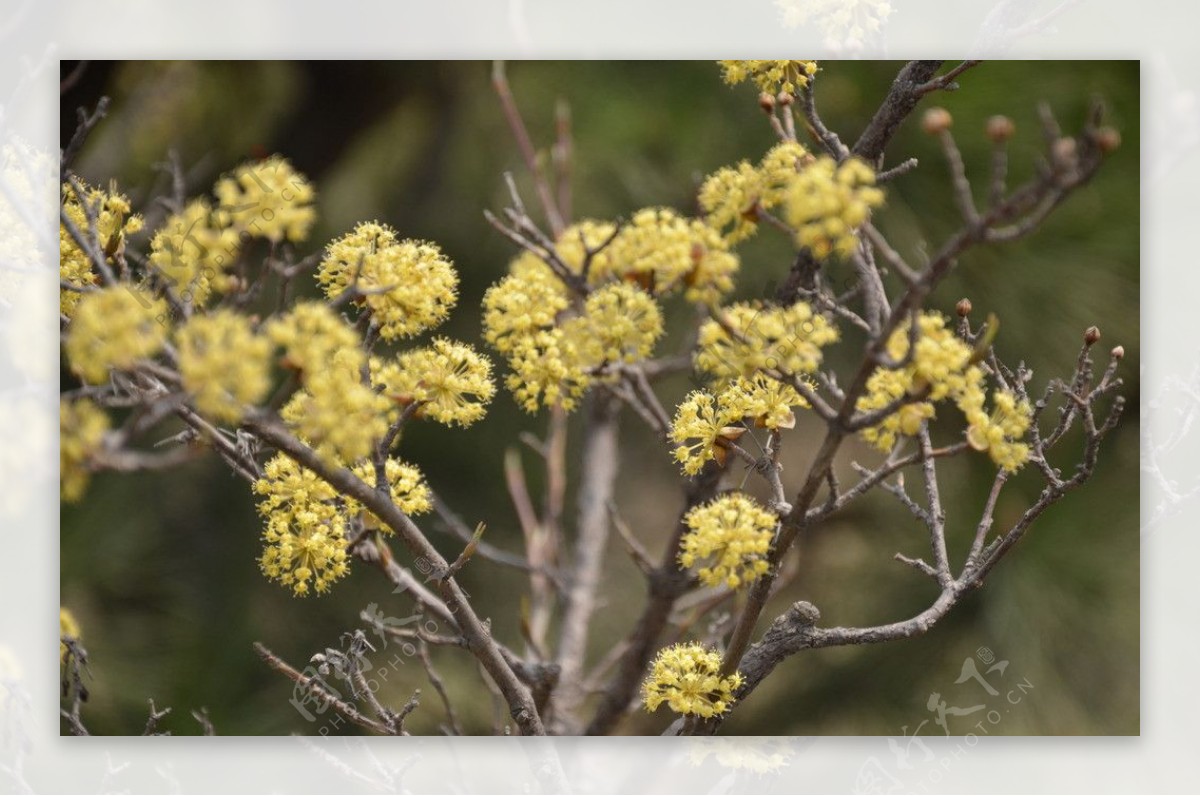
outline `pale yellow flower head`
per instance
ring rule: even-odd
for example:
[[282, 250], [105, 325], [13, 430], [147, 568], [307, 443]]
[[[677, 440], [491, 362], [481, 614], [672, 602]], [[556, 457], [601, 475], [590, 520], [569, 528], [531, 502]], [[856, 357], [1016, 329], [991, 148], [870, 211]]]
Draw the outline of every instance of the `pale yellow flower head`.
[[721, 655], [696, 643], [674, 644], [660, 651], [651, 665], [650, 674], [643, 683], [642, 691], [646, 709], [652, 712], [664, 703], [678, 714], [710, 718], [724, 714], [735, 701], [735, 693], [744, 681], [738, 672], [725, 676], [721, 675]]
[[694, 571], [705, 586], [727, 585], [732, 590], [751, 583], [769, 571], [767, 558], [778, 521], [777, 515], [760, 506], [748, 496], [738, 493], [730, 493], [689, 511], [684, 520], [689, 529], [682, 539], [678, 559], [682, 567]]
[[81, 498], [90, 479], [89, 461], [94, 453], [100, 449], [104, 436], [112, 425], [106, 412], [89, 400], [60, 400], [60, 496], [63, 501], [74, 502]]
[[331, 243], [316, 275], [327, 296], [334, 299], [352, 285], [363, 295], [362, 300], [370, 310], [383, 338], [387, 340], [413, 336], [441, 324], [447, 318], [457, 299], [458, 278], [453, 266], [435, 243], [411, 240], [398, 240], [396, 232], [388, 226], [373, 222], [360, 224], [353, 231]]
[[243, 417], [246, 407], [260, 403], [266, 398], [271, 385], [270, 373], [272, 348], [270, 340], [255, 333], [249, 318], [231, 310], [221, 309], [209, 315], [194, 315], [177, 332], [180, 373], [184, 387], [192, 396], [196, 409], [215, 420], [236, 423]]
[[161, 274], [176, 297], [185, 304], [204, 306], [214, 292], [223, 292], [229, 288], [228, 271], [237, 257], [240, 243], [236, 230], [224, 224], [206, 199], [197, 199], [188, 203], [180, 213], [170, 216], [151, 241], [150, 262]]
[[754, 303], [738, 303], [720, 310], [732, 334], [714, 318], [703, 323], [699, 332], [696, 365], [699, 370], [712, 375], [721, 386], [740, 376], [748, 376], [765, 369], [789, 375], [809, 374], [815, 371], [822, 361], [821, 348], [838, 341], [838, 330], [823, 316], [814, 312], [806, 302], [798, 302], [788, 307], [767, 306]]
[[723, 60], [718, 62], [722, 67], [725, 82], [735, 85], [749, 79], [763, 92], [773, 95], [780, 93], [794, 94], [808, 85], [809, 80], [818, 70], [816, 61], [808, 60]]
[[829, 155], [821, 155], [789, 179], [784, 200], [784, 219], [794, 230], [797, 244], [807, 249], [819, 260], [834, 254], [847, 258], [854, 252], [858, 242], [856, 231], [869, 217], [872, 209], [881, 206], [884, 200], [883, 191], [875, 186], [875, 173], [864, 161], [852, 157], [839, 164]]
[[316, 212], [312, 204], [315, 198], [315, 189], [304, 175], [294, 170], [289, 161], [277, 154], [265, 160], [244, 164], [217, 182], [213, 189], [219, 203], [222, 224], [228, 223], [241, 235], [266, 239], [274, 243], [285, 241], [300, 242], [306, 239], [316, 219]]
[[151, 358], [162, 349], [168, 334], [168, 310], [165, 302], [132, 285], [119, 284], [84, 294], [75, 307], [74, 316], [67, 330], [64, 348], [72, 370], [88, 383], [99, 384], [108, 381], [110, 370], [130, 370], [141, 361]]
[[376, 381], [383, 389], [383, 394], [401, 404], [422, 403], [417, 414], [443, 424], [466, 427], [483, 418], [496, 390], [491, 374], [491, 362], [468, 345], [443, 338], [435, 338], [430, 346], [407, 351], [392, 362], [384, 363], [379, 369]]

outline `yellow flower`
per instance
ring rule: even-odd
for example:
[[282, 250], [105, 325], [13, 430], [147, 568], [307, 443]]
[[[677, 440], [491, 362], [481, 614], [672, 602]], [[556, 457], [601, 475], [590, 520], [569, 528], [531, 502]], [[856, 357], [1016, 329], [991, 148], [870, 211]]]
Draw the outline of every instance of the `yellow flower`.
[[375, 444], [387, 431], [389, 413], [393, 407], [390, 401], [362, 382], [359, 368], [364, 356], [360, 349], [343, 349], [335, 354], [328, 369], [306, 375], [303, 389], [297, 392], [280, 413], [298, 435], [307, 441], [323, 459], [334, 465], [355, 461], [371, 454]]
[[773, 430], [794, 428], [795, 422], [793, 407], [808, 408], [809, 404], [793, 387], [763, 373], [757, 373], [750, 378], [740, 377], [728, 387], [726, 401], [741, 417], [753, 419], [756, 426]]
[[419, 415], [446, 425], [459, 424], [465, 428], [483, 417], [496, 389], [491, 377], [491, 362], [468, 345], [436, 337], [429, 347], [415, 349], [401, 354], [395, 362], [382, 365], [375, 381], [383, 387], [384, 395], [401, 403], [421, 402]]
[[714, 376], [722, 386], [738, 376], [751, 376], [759, 370], [775, 370], [787, 375], [796, 375], [814, 372], [822, 360], [821, 348], [838, 340], [838, 331], [824, 316], [817, 314], [804, 302], [798, 302], [789, 307], [762, 306], [755, 303], [738, 303], [722, 310], [726, 323], [736, 333], [732, 336], [717, 320], [711, 319], [702, 324], [699, 331], [696, 363], [697, 369]]
[[259, 561], [262, 572], [269, 578], [291, 588], [296, 596], [306, 596], [313, 587], [319, 594], [327, 591], [330, 585], [348, 572], [344, 516], [337, 508], [337, 492], [314, 473], [302, 467], [283, 454], [278, 454], [266, 464], [263, 477], [254, 484], [254, 492], [262, 497], [257, 508], [267, 521], [263, 536], [266, 545]]
[[[132, 213], [128, 198], [113, 189], [107, 192], [80, 182], [84, 201], [96, 212], [95, 230], [99, 238], [100, 255], [108, 257], [123, 246], [128, 236], [140, 231], [144, 225], [142, 217]], [[71, 285], [86, 287], [93, 285], [97, 278], [91, 260], [79, 246], [66, 224], [60, 225], [60, 278]], [[86, 211], [73, 187], [65, 182], [62, 186], [63, 210], [78, 232], [90, 243], [90, 229]], [[63, 288], [60, 292], [60, 312], [70, 318], [83, 293]]]
[[231, 174], [221, 178], [214, 186], [214, 193], [219, 201], [222, 222], [228, 221], [240, 234], [250, 237], [262, 237], [276, 244], [285, 240], [296, 242], [304, 241], [316, 219], [316, 212], [312, 205], [316, 192], [304, 175], [294, 170], [289, 161], [276, 154], [263, 161], [241, 165]]
[[672, 424], [670, 439], [677, 444], [675, 457], [687, 475], [694, 475], [700, 472], [706, 462], [714, 459], [720, 464], [724, 464], [728, 442], [738, 439], [747, 430], [743, 427], [734, 426], [742, 417], [742, 408], [736, 400], [736, 394], [727, 391], [716, 397], [702, 389], [690, 393], [678, 407]]
[[731, 590], [753, 582], [770, 570], [766, 559], [779, 518], [743, 494], [731, 493], [689, 511], [685, 518], [689, 531], [682, 538], [678, 560], [682, 567], [695, 570], [702, 584], [714, 587], [725, 583]]
[[340, 295], [352, 284], [356, 284], [380, 329], [381, 336], [387, 340], [416, 335], [443, 322], [456, 302], [458, 279], [451, 263], [435, 244], [410, 240], [397, 241], [395, 231], [385, 225], [373, 222], [360, 224], [353, 231], [331, 243], [316, 276], [330, 299]]
[[177, 333], [179, 352], [179, 368], [184, 388], [192, 394], [194, 403], [199, 411], [217, 420], [237, 423], [243, 417], [245, 406], [257, 404], [265, 399], [270, 388], [270, 360], [273, 347], [267, 338], [256, 335], [247, 317], [230, 310], [219, 310], [209, 315], [194, 315]]
[[527, 256], [539, 266], [528, 265], [504, 278], [485, 293], [483, 301], [484, 338], [499, 352], [508, 355], [517, 345], [518, 341], [532, 333], [553, 327], [559, 313], [570, 305], [566, 290], [549, 269], [532, 255]]
[[[81, 639], [81, 629], [77, 621], [70, 610], [60, 606], [60, 637], [66, 637], [77, 640]], [[68, 650], [67, 645], [60, 642], [60, 664], [65, 663]]]
[[735, 167], [724, 167], [706, 178], [700, 189], [698, 201], [705, 214], [705, 222], [716, 231], [723, 232], [725, 242], [731, 245], [752, 235], [757, 230], [758, 210], [771, 210], [783, 200], [787, 187], [795, 176], [799, 165], [811, 159], [804, 147], [795, 141], [786, 141], [778, 144], [766, 153], [758, 168], [743, 160]]
[[688, 288], [688, 300], [710, 300], [732, 288], [731, 274], [738, 269], [738, 258], [728, 251], [725, 242], [702, 222], [686, 219], [668, 208], [647, 208], [636, 212], [605, 251], [606, 257], [598, 275], [636, 283], [655, 295], [670, 293], [682, 287]]
[[784, 218], [794, 231], [797, 244], [808, 249], [817, 259], [823, 259], [835, 253], [843, 257], [851, 256], [857, 245], [856, 230], [869, 218], [871, 209], [883, 205], [884, 192], [875, 186], [875, 173], [863, 160], [851, 158], [839, 164], [829, 155], [821, 155], [790, 178], [785, 199]]
[[739, 672], [721, 677], [721, 655], [697, 643], [676, 644], [660, 651], [651, 665], [651, 671], [642, 688], [646, 709], [652, 712], [665, 702], [676, 713], [709, 718], [720, 715], [727, 711], [735, 701], [735, 693], [744, 681]]
[[166, 303], [131, 285], [121, 284], [84, 294], [76, 306], [73, 318], [67, 331], [64, 347], [72, 369], [85, 381], [94, 384], [104, 383], [108, 378], [110, 369], [127, 370], [161, 350], [168, 334]]
[[565, 322], [566, 334], [578, 341], [582, 355], [592, 368], [604, 363], [619, 362], [631, 363], [644, 359], [650, 355], [657, 340], [663, 333], [663, 321], [658, 305], [652, 297], [636, 286], [628, 283], [613, 283], [602, 287], [591, 293], [584, 304], [584, 315]]
[[[416, 467], [390, 457], [385, 464], [385, 475], [390, 488], [391, 501], [406, 515], [422, 514], [431, 510], [432, 506], [430, 491], [420, 470]], [[343, 498], [346, 502], [346, 510], [351, 517], [361, 513], [365, 527], [378, 529], [387, 533], [393, 533], [392, 529], [381, 522], [375, 514], [366, 510], [355, 501]], [[356, 466], [353, 470], [354, 474], [373, 487], [376, 483], [376, 474], [373, 462], [365, 461]]]
[[856, 401], [856, 410], [866, 412], [881, 409], [906, 395], [924, 395], [924, 399], [907, 404], [874, 426], [864, 429], [862, 438], [881, 450], [890, 451], [900, 435], [912, 436], [918, 433], [923, 422], [935, 415], [934, 403], [950, 398], [960, 404], [975, 402], [982, 406], [984, 373], [972, 362], [973, 348], [947, 328], [947, 319], [938, 312], [924, 312], [918, 320], [916, 345], [909, 359], [909, 323], [901, 324], [889, 337], [886, 349], [888, 356], [898, 362], [908, 359], [907, 364], [899, 368], [880, 367], [869, 378], [865, 394]]
[[109, 416], [91, 401], [81, 399], [76, 401], [64, 400], [60, 402], [60, 496], [63, 501], [76, 502], [81, 498], [90, 479], [89, 459], [100, 448], [104, 436], [110, 428]]
[[998, 390], [993, 393], [993, 411], [990, 416], [984, 411], [982, 395], [973, 395], [959, 404], [969, 423], [966, 435], [967, 441], [975, 450], [986, 451], [995, 463], [1003, 469], [1014, 473], [1029, 459], [1029, 445], [1019, 441], [1027, 432], [1031, 423], [1032, 409], [1028, 402], [1007, 391]]
[[221, 223], [207, 200], [198, 198], [186, 205], [182, 212], [171, 216], [155, 235], [151, 242], [150, 262], [158, 269], [181, 302], [203, 307], [214, 291], [223, 292], [229, 288], [228, 270], [238, 255], [239, 238], [235, 230]]
[[[588, 283], [593, 286], [599, 283], [612, 272], [610, 251], [605, 245], [615, 232], [615, 225], [609, 222], [586, 219], [569, 226], [560, 234], [555, 243], [555, 253], [573, 274], [581, 275], [588, 251], [592, 251], [593, 255], [588, 267]], [[513, 272], [518, 272], [520, 267], [514, 262]], [[545, 264], [533, 257], [539, 263], [550, 270]]]
[[529, 413], [534, 413], [542, 406], [560, 406], [566, 411], [572, 411], [590, 383], [578, 345], [560, 328], [555, 327], [524, 336], [517, 341], [509, 356], [509, 365], [512, 371], [506, 378], [506, 384], [519, 404]]
[[335, 352], [345, 349], [359, 348], [361, 341], [356, 331], [326, 305], [320, 302], [303, 302], [295, 305], [289, 313], [268, 323], [265, 328], [265, 333], [274, 344], [284, 349], [284, 364], [305, 374], [326, 369]]
[[774, 95], [781, 92], [791, 94], [808, 85], [809, 78], [817, 72], [817, 63], [811, 60], [723, 60], [717, 62], [722, 66], [725, 83], [737, 84], [749, 79], [756, 84], [761, 91]]

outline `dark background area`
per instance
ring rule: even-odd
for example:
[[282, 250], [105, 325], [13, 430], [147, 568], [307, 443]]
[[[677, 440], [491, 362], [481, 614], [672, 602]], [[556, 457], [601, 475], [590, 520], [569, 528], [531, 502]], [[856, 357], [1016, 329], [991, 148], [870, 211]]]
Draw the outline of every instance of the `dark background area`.
[[[994, 62], [964, 74], [960, 91], [929, 99], [952, 110], [959, 145], [982, 196], [990, 157], [983, 122], [997, 112], [1016, 120], [1012, 183], [1030, 176], [1041, 141], [1035, 105], [1048, 101], [1068, 132], [1078, 129], [1090, 98], [1103, 96], [1124, 142], [1092, 181], [1024, 242], [971, 251], [930, 303], [948, 313], [962, 295], [1002, 319], [997, 348], [1004, 359], [1030, 363], [1037, 386], [1070, 372], [1084, 327], [1096, 323], [1104, 333], [1101, 350], [1122, 343], [1128, 408], [1090, 484], [1051, 509], [984, 587], [926, 637], [886, 645], [805, 653], [785, 662], [730, 720], [728, 732], [758, 734], [898, 734], [934, 717], [925, 707], [931, 691], [960, 708], [993, 700], [975, 682], [957, 683], [963, 660], [985, 647], [1010, 666], [989, 678], [1001, 693], [1023, 679], [1033, 686], [991, 734], [1136, 734], [1138, 730], [1138, 474], [1139, 122], [1136, 62]], [[301, 253], [314, 252], [361, 220], [380, 219], [407, 236], [437, 241], [456, 263], [462, 282], [458, 308], [440, 332], [479, 345], [479, 301], [515, 252], [481, 217], [505, 204], [502, 172], [522, 168], [483, 62], [96, 62], [62, 98], [62, 141], [74, 130], [74, 110], [108, 94], [113, 107], [76, 162], [83, 178], [102, 185], [114, 177], [151, 221], [162, 216], [151, 201], [168, 187], [157, 165], [173, 147], [187, 170], [190, 194], [206, 194], [217, 176], [245, 160], [278, 151], [317, 186], [319, 223]], [[212, 458], [165, 473], [97, 476], [84, 500], [62, 510], [62, 601], [80, 619], [94, 677], [86, 718], [94, 733], [140, 733], [149, 697], [176, 710], [163, 726], [180, 734], [197, 731], [187, 712], [205, 705], [221, 734], [316, 733], [289, 705], [291, 686], [257, 660], [250, 645], [258, 639], [298, 666], [359, 624], [358, 613], [373, 602], [388, 616], [407, 617], [411, 606], [361, 563], [328, 596], [300, 600], [260, 576], [256, 562], [261, 525], [247, 487]], [[745, 157], [756, 161], [774, 140], [749, 86], [726, 87], [713, 62], [513, 62], [509, 79], [536, 142], [551, 142], [555, 102], [568, 101], [573, 119], [575, 217], [613, 218], [653, 204], [693, 212], [696, 187], [705, 174]], [[815, 602], [826, 624], [877, 624], [907, 617], [935, 599], [934, 584], [890, 559], [895, 551], [925, 556], [924, 530], [891, 496], [874, 492], [801, 542], [799, 577], [768, 611], [771, 617], [796, 598]], [[522, 413], [502, 389], [485, 421], [468, 430], [416, 425], [400, 450], [470, 524], [486, 519], [491, 543], [519, 551], [520, 535], [502, 477], [503, 456], [521, 431], [543, 432], [547, 418]], [[892, 142], [889, 163], [916, 156], [921, 168], [891, 185], [877, 224], [917, 263], [958, 227], [944, 159], [913, 119]], [[681, 502], [675, 464], [630, 414], [623, 424], [624, 455], [617, 493], [622, 515], [657, 556]], [[865, 125], [901, 64], [823, 62], [817, 99], [826, 123], [851, 141]], [[626, 633], [644, 598], [639, 574], [614, 538], [600, 591], [605, 599], [593, 622], [593, 662]], [[992, 476], [988, 458], [972, 455], [942, 469], [954, 560], [964, 556]], [[496, 635], [517, 645], [517, 606], [528, 585], [512, 571], [476, 560], [461, 574], [467, 589], [485, 601]], [[743, 246], [737, 297], [759, 297], [787, 271], [791, 244], [768, 229]], [[490, 704], [467, 655], [439, 650], [434, 655], [471, 730], [490, 727]], [[416, 662], [391, 677], [382, 695], [398, 705], [418, 686], [427, 697], [409, 724], [414, 732], [435, 732], [441, 709]], [[1032, 467], [1010, 482], [997, 510], [997, 527], [1006, 527], [1036, 497], [1041, 480]], [[810, 456], [817, 426], [803, 420], [789, 443], [786, 475], [793, 490]], [[842, 461], [843, 483], [853, 478], [848, 460], [875, 463], [879, 455], [856, 443]], [[461, 548], [428, 516], [420, 523], [451, 558]], [[626, 724], [628, 731], [657, 732], [670, 719], [665, 710]], [[660, 385], [664, 402], [672, 407], [691, 385], [683, 376]], [[676, 301], [667, 308], [674, 335], [659, 347], [668, 353], [688, 314]], [[848, 368], [859, 342], [850, 335], [830, 360]], [[949, 720], [955, 734], [968, 732], [983, 713]], [[533, 456], [522, 448], [535, 496], [541, 481]], [[1068, 468], [1079, 440], [1070, 437], [1059, 452]], [[940, 438], [952, 438], [957, 414], [948, 409]], [[573, 445], [568, 474], [578, 476], [577, 447]]]

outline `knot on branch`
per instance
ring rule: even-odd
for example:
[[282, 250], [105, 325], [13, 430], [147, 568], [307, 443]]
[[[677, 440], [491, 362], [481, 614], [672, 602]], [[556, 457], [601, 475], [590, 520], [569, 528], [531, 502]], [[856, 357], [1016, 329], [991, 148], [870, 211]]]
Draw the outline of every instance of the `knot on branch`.
[[805, 630], [815, 627], [821, 616], [819, 609], [811, 603], [806, 601], [797, 601], [782, 615], [775, 620], [774, 624], [780, 630]]

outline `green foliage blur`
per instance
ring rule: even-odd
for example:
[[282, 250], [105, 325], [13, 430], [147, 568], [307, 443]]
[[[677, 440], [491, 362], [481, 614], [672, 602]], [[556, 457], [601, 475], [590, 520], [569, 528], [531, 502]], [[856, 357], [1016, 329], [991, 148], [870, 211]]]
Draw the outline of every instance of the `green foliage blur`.
[[[1098, 353], [1122, 343], [1128, 408], [1090, 484], [1050, 510], [982, 588], [926, 637], [883, 645], [803, 653], [789, 660], [735, 712], [726, 732], [771, 735], [942, 733], [926, 704], [935, 691], [950, 707], [993, 706], [1021, 680], [1032, 685], [990, 734], [1137, 734], [1139, 730], [1138, 374], [1139, 370], [1139, 76], [1136, 62], [994, 62], [965, 73], [959, 90], [926, 99], [952, 111], [956, 137], [982, 200], [991, 159], [984, 120], [1001, 112], [1015, 120], [1011, 185], [1031, 176], [1042, 142], [1036, 103], [1047, 101], [1069, 133], [1078, 129], [1091, 98], [1103, 97], [1124, 141], [1093, 180], [1025, 241], [970, 251], [931, 302], [945, 313], [967, 295], [977, 321], [994, 311], [1002, 321], [997, 348], [1006, 361], [1030, 363], [1036, 387], [1071, 371], [1085, 327], [1096, 323], [1104, 332]], [[75, 109], [111, 95], [113, 109], [82, 152], [77, 170], [95, 184], [114, 178], [150, 218], [163, 218], [153, 199], [170, 189], [159, 164], [173, 148], [185, 166], [191, 194], [206, 193], [217, 176], [246, 159], [280, 152], [317, 185], [320, 221], [302, 254], [313, 252], [360, 220], [380, 219], [408, 236], [436, 240], [455, 261], [463, 284], [458, 309], [440, 332], [481, 346], [478, 304], [485, 289], [503, 274], [514, 248], [486, 225], [481, 211], [506, 206], [503, 171], [514, 171], [532, 207], [533, 194], [490, 83], [491, 64], [475, 62], [136, 62], [94, 63], [62, 100], [63, 141], [71, 135]], [[290, 705], [292, 685], [259, 662], [250, 645], [258, 639], [298, 667], [361, 623], [357, 615], [374, 602], [385, 616], [409, 617], [412, 605], [362, 563], [326, 597], [297, 599], [258, 574], [260, 524], [249, 489], [212, 457], [165, 473], [97, 476], [83, 502], [61, 509], [61, 599], [80, 619], [93, 677], [85, 719], [95, 734], [137, 734], [144, 725], [148, 699], [175, 709], [162, 726], [180, 735], [199, 731], [188, 712], [205, 706], [219, 734], [317, 733], [333, 714], [308, 722]], [[554, 135], [555, 104], [568, 103], [574, 138], [572, 181], [574, 217], [614, 218], [654, 204], [692, 212], [699, 179], [723, 165], [759, 157], [775, 140], [751, 86], [727, 87], [713, 62], [515, 62], [507, 66], [514, 93], [544, 158]], [[876, 491], [799, 542], [799, 575], [767, 610], [772, 617], [797, 598], [816, 603], [826, 624], [879, 624], [908, 617], [935, 599], [934, 583], [892, 560], [893, 552], [927, 556], [924, 529], [889, 495]], [[400, 449], [469, 525], [486, 520], [488, 542], [518, 552], [522, 541], [501, 472], [506, 449], [520, 450], [535, 496], [543, 474], [518, 432], [544, 433], [547, 417], [525, 415], [502, 390], [485, 421], [465, 431], [416, 424]], [[877, 224], [916, 263], [959, 227], [941, 151], [912, 118], [889, 149], [889, 164], [917, 156], [921, 167], [892, 184]], [[682, 503], [679, 479], [670, 456], [628, 414], [617, 497], [623, 517], [657, 557]], [[816, 97], [826, 123], [850, 142], [865, 126], [901, 64], [823, 62]], [[602, 603], [593, 623], [593, 663], [624, 636], [640, 609], [646, 588], [615, 537], [601, 584]], [[961, 564], [993, 474], [986, 456], [969, 456], [942, 470], [953, 560]], [[527, 584], [514, 572], [477, 558], [460, 575], [499, 637], [519, 648], [518, 612]], [[433, 652], [469, 732], [489, 733], [494, 711], [468, 654]], [[738, 297], [764, 296], [789, 268], [791, 245], [767, 227], [743, 247]], [[408, 725], [414, 733], [436, 733], [445, 718], [418, 662], [408, 657], [390, 673], [380, 697], [398, 706], [419, 686], [426, 696]], [[1036, 497], [1041, 480], [1032, 466], [1009, 484], [997, 510], [997, 527], [1005, 527]], [[804, 420], [789, 443], [785, 476], [794, 490], [811, 455], [817, 426]], [[975, 679], [957, 684], [965, 658], [987, 659], [985, 648], [1009, 667], [986, 676], [1001, 696], [990, 696]], [[628, 733], [658, 733], [672, 717], [664, 710], [626, 723]], [[451, 559], [462, 547], [428, 516], [420, 523]], [[846, 369], [859, 351], [859, 339], [850, 334], [833, 361]], [[671, 407], [692, 385], [683, 376], [661, 385]], [[972, 732], [981, 712], [947, 719], [950, 734]], [[674, 309], [675, 335], [659, 349], [670, 353], [687, 314]], [[382, 667], [400, 651], [395, 641], [372, 659]], [[850, 452], [866, 465], [879, 455], [856, 443]], [[1058, 455], [1074, 456], [1080, 440], [1069, 437]], [[578, 446], [572, 446], [568, 475], [578, 477]], [[838, 470], [844, 484], [854, 478], [844, 455]], [[850, 279], [845, 265], [834, 264], [832, 281]]]

